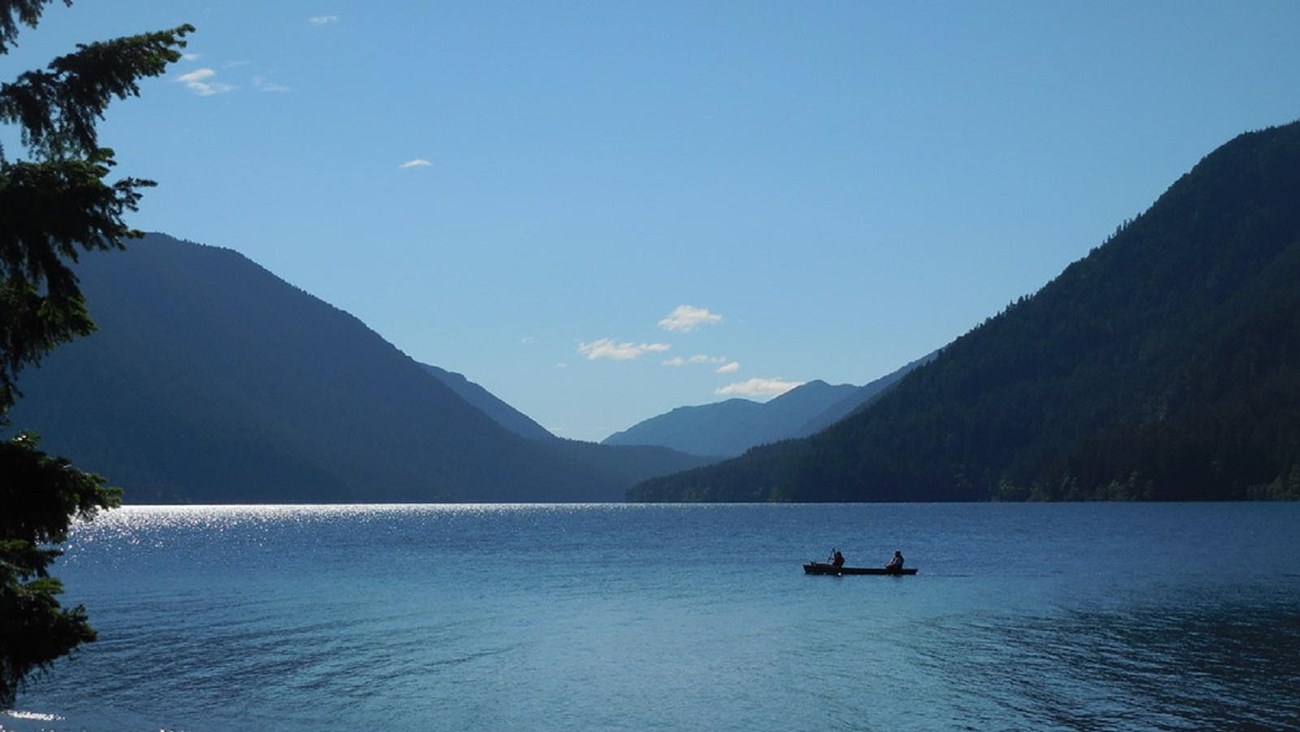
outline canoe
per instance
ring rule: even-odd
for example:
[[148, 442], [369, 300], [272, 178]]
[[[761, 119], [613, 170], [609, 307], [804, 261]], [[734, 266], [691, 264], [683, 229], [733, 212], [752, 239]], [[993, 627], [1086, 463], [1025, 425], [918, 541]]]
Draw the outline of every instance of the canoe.
[[805, 574], [818, 575], [833, 575], [837, 576], [848, 575], [892, 575], [896, 576], [907, 575], [913, 575], [917, 574], [917, 568], [904, 568], [897, 570], [889, 570], [882, 567], [850, 567], [846, 566], [837, 568], [827, 563], [814, 562], [803, 564]]

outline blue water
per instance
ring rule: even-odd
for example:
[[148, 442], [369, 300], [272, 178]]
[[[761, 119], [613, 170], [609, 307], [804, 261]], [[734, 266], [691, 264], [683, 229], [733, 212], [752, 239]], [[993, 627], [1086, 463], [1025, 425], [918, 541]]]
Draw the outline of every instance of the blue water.
[[[68, 589], [65, 601], [88, 606], [101, 638], [28, 688], [0, 725], [5, 730], [387, 730], [965, 730], [1296, 729], [1300, 718], [1300, 504], [1224, 504], [539, 506], [137, 507], [118, 510], [77, 529], [56, 569]], [[897, 548], [921, 571], [914, 577], [815, 577], [802, 574], [801, 562], [824, 558], [834, 545], [854, 564], [882, 565]]]

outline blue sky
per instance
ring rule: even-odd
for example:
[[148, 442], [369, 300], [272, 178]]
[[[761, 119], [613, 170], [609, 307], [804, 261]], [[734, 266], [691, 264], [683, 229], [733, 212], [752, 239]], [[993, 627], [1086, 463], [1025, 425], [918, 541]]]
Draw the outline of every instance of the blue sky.
[[351, 313], [417, 360], [462, 372], [561, 436], [594, 440], [675, 407], [746, 395], [760, 400], [801, 381], [863, 384], [950, 341], [1021, 295], [1030, 294], [1136, 214], [1212, 149], [1239, 133], [1300, 118], [1300, 2], [763, 2], [406, 2], [82, 0], [69, 9], [56, 2], [3, 62], [5, 79], [86, 41], [191, 23], [197, 26], [184, 61], [108, 112], [101, 140], [118, 151], [119, 173], [156, 179], [133, 225], [241, 252], [293, 284]]

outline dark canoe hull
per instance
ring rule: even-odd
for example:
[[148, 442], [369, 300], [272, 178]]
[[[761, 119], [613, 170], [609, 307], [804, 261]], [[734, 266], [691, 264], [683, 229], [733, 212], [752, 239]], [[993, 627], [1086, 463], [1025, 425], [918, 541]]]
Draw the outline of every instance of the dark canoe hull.
[[836, 576], [849, 575], [881, 575], [894, 576], [913, 575], [917, 574], [917, 568], [905, 568], [898, 570], [889, 570], [884, 568], [866, 567], [841, 567], [837, 568], [827, 563], [814, 562], [803, 565], [806, 574], [817, 575], [832, 575]]

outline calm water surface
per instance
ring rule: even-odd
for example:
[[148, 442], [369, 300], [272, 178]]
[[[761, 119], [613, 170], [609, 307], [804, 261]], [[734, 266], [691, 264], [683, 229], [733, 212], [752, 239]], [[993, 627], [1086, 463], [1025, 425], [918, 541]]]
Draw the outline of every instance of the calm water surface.
[[[3, 730], [179, 731], [238, 730], [964, 730], [1300, 729], [1300, 504], [906, 504], [902, 505], [127, 507], [78, 528], [55, 572], [66, 581], [68, 603], [86, 603], [101, 638], [30, 687], [0, 723]], [[921, 571], [914, 577], [810, 577], [799, 564], [824, 557], [836, 545], [852, 564], [882, 565], [897, 548]]]

